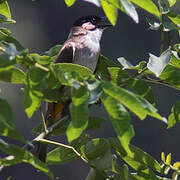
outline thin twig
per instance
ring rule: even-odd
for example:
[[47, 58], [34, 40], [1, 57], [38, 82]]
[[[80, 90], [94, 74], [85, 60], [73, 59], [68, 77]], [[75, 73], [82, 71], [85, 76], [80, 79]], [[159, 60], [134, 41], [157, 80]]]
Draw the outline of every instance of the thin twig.
[[146, 79], [148, 78], [144, 79], [146, 78], [140, 80], [153, 84], [157, 84], [165, 86], [169, 88], [170, 88], [180, 91], [180, 88], [173, 86], [169, 84], [165, 83], [161, 81], [162, 82], [150, 79]]
[[41, 105], [40, 110], [41, 118], [44, 129], [44, 130], [47, 134], [47, 128], [44, 115], [42, 111], [42, 107]]
[[45, 139], [39, 139], [40, 142], [47, 143], [59, 146], [67, 148], [73, 150], [75, 154], [76, 153], [84, 162], [88, 163], [88, 160], [87, 160], [73, 147], [68, 145], [53, 141]]

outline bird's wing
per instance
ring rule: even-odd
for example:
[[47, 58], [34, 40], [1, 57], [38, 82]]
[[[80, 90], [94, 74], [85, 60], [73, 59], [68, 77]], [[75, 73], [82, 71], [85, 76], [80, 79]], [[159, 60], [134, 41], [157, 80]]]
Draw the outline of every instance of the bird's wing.
[[64, 43], [66, 44], [62, 47], [55, 60], [55, 63], [72, 63], [74, 62], [75, 48], [75, 44], [71, 42], [70, 43], [66, 42], [68, 43]]

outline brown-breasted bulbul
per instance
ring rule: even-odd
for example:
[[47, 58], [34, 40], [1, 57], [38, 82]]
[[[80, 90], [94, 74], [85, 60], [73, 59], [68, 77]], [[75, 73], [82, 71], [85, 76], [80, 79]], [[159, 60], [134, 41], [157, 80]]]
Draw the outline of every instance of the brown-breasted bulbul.
[[[107, 20], [105, 17], [91, 16], [84, 16], [86, 17], [82, 17], [75, 21], [70, 31], [68, 38], [63, 45], [55, 60], [55, 63], [73, 63], [81, 65], [91, 69], [92, 72], [95, 72], [96, 69], [98, 64], [100, 53], [100, 42], [103, 31], [106, 28], [112, 26]], [[62, 102], [56, 103], [48, 103], [47, 108], [45, 119], [46, 123], [47, 128], [48, 127], [52, 124], [52, 120], [55, 120], [61, 113], [61, 117], [65, 115], [67, 111], [68, 106], [66, 105], [69, 105], [70, 101], [66, 103]], [[48, 145], [39, 143], [37, 150], [37, 156], [38, 156], [40, 160], [45, 162], [46, 158], [46, 152], [47, 146]]]

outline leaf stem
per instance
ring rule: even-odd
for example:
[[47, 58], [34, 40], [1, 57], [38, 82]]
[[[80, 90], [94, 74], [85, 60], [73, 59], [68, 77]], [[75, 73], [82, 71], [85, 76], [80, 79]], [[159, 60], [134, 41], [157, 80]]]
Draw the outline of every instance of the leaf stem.
[[88, 160], [87, 160], [73, 147], [68, 145], [53, 141], [45, 139], [41, 139], [38, 141], [45, 143], [56, 145], [58, 146], [67, 148], [73, 150], [75, 154], [76, 153], [85, 163], [88, 163]]
[[46, 67], [41, 65], [42, 64], [36, 63], [35, 62], [35, 67], [36, 67], [45, 71], [47, 72], [51, 71]]

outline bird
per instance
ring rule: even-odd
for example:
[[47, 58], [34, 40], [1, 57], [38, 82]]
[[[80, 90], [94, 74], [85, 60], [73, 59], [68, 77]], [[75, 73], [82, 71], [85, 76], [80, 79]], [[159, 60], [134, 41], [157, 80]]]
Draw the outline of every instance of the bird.
[[[70, 32], [67, 39], [64, 43], [62, 47], [56, 57], [54, 63], [72, 63], [84, 66], [90, 69], [93, 73], [96, 71], [100, 57], [100, 42], [104, 29], [109, 28], [107, 27], [112, 27], [112, 24], [108, 21], [106, 17], [101, 17], [94, 15], [88, 15], [90, 16], [85, 16], [81, 17], [74, 22], [70, 30]], [[59, 117], [61, 114], [61, 117], [67, 115], [68, 111], [68, 107], [70, 103], [70, 101], [66, 101], [68, 102], [62, 102], [54, 103], [56, 102], [47, 103], [47, 108], [45, 118], [46, 126], [49, 127], [51, 126], [53, 121]], [[37, 155], [39, 159], [43, 162], [46, 162], [47, 146], [46, 144], [39, 143], [37, 149]], [[60, 90], [65, 87], [61, 87]]]

